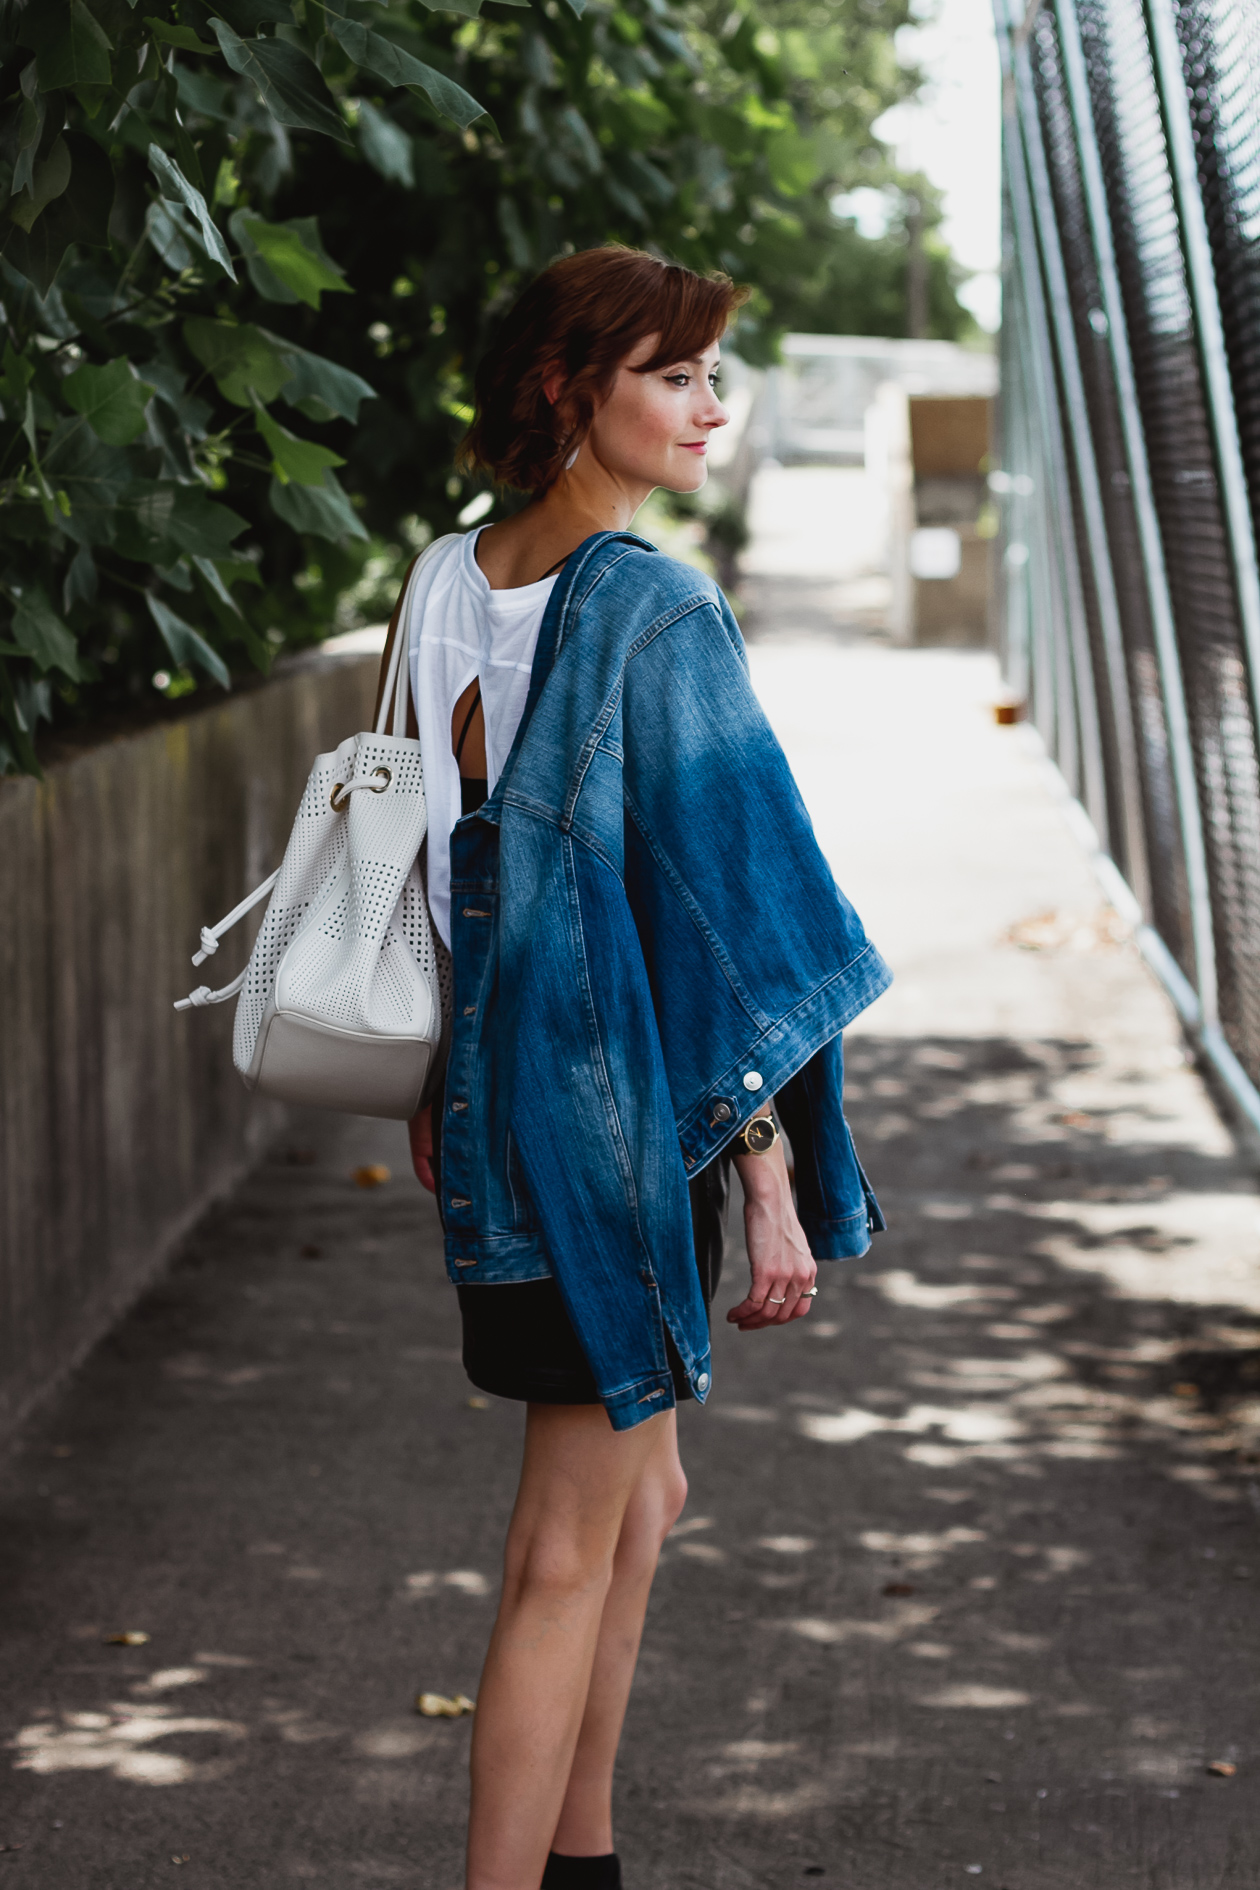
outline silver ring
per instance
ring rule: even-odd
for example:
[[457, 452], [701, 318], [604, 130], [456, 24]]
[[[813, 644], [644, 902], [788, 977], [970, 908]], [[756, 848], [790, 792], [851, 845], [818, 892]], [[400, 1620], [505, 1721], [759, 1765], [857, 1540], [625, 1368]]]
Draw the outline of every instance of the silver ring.
[[815, 1286], [808, 1289], [803, 1290], [799, 1297], [806, 1298], [810, 1298], [818, 1296], [819, 1289]]
[[772, 1296], [768, 1296], [768, 1300], [767, 1303], [780, 1304], [780, 1305], [786, 1303], [786, 1295], [781, 1299], [776, 1299]]

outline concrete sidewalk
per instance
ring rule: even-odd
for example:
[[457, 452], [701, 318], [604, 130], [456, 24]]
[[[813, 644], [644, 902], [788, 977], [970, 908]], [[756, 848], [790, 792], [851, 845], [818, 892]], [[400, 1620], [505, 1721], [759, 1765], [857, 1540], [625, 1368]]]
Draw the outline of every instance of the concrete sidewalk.
[[[854, 1131], [892, 1225], [865, 1261], [826, 1271], [813, 1316], [783, 1333], [741, 1336], [721, 1322], [742, 1289], [736, 1256], [716, 1312], [714, 1395], [680, 1417], [693, 1494], [661, 1568], [625, 1744], [618, 1827], [628, 1890], [783, 1890], [810, 1877], [851, 1890], [943, 1890], [972, 1881], [1012, 1890], [1252, 1890], [1260, 1874], [1260, 1716], [1253, 1674], [1260, 1584], [1260, 1213], [1252, 1164], [1236, 1154], [1181, 1050], [1167, 1005], [1106, 909], [1023, 732], [993, 726], [988, 658], [883, 648], [813, 603], [808, 626], [753, 617], [753, 667], [840, 877], [899, 976], [849, 1039]], [[458, 1889], [468, 1721], [425, 1721], [411, 1709], [418, 1690], [475, 1693], [518, 1456], [520, 1408], [470, 1401], [431, 1203], [409, 1179], [400, 1129], [315, 1117], [191, 1238], [177, 1265], [30, 1432], [1, 1489], [4, 1737], [0, 1871], [14, 1890], [139, 1890], [173, 1881], [228, 1890]], [[350, 1171], [383, 1161], [394, 1179], [363, 1192]], [[125, 1629], [152, 1637], [137, 1647], [104, 1643]]]

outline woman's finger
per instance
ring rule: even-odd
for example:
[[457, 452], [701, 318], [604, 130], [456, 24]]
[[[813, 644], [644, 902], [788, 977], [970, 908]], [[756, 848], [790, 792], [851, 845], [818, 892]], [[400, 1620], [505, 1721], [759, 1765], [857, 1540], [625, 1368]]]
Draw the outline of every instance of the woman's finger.
[[791, 1281], [784, 1279], [756, 1280], [746, 1299], [728, 1314], [728, 1320], [744, 1330], [756, 1329], [781, 1322], [781, 1315], [791, 1299]]

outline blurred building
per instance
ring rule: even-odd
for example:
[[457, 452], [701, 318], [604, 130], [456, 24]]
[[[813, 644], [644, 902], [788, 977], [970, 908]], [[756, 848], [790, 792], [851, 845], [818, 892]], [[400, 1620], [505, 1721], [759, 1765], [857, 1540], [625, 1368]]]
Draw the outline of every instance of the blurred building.
[[997, 522], [987, 491], [998, 374], [995, 356], [946, 342], [857, 337], [790, 335], [785, 340], [783, 365], [770, 371], [750, 429], [758, 456], [783, 465], [861, 466], [881, 493], [885, 540], [881, 556], [892, 583], [887, 627], [898, 642], [982, 646], [990, 641], [994, 590], [993, 544]]

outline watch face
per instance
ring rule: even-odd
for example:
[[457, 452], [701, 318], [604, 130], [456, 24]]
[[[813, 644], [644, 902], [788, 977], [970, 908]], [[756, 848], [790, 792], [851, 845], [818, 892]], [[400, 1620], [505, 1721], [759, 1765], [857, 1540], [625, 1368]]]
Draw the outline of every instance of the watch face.
[[773, 1146], [776, 1139], [776, 1132], [770, 1117], [755, 1118], [747, 1127], [745, 1134], [746, 1145], [753, 1153], [765, 1153]]

